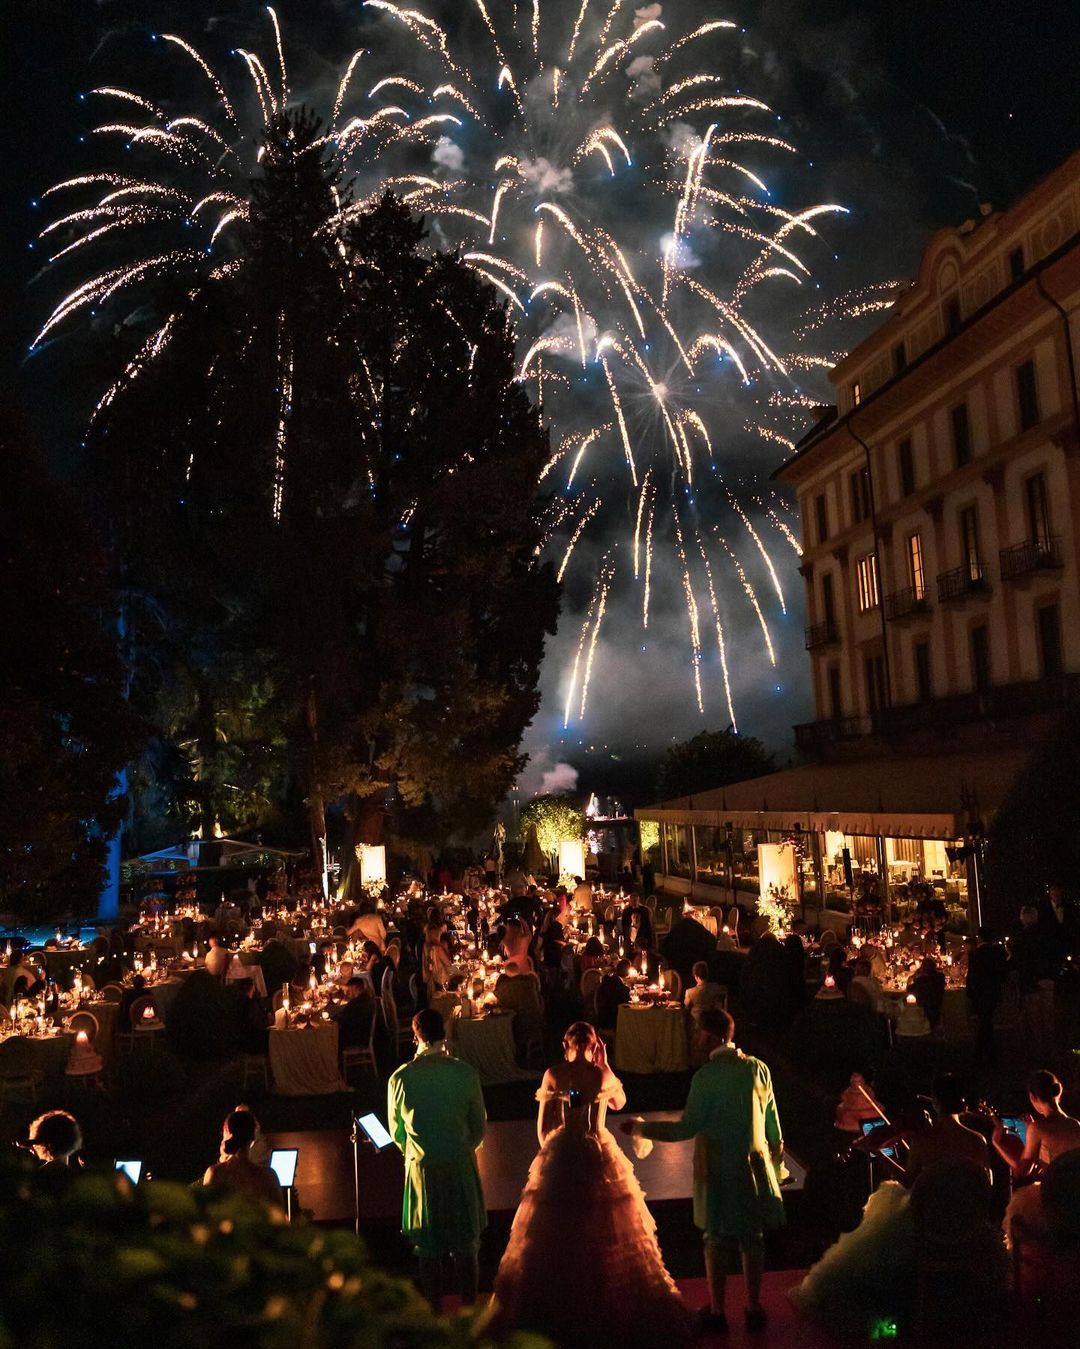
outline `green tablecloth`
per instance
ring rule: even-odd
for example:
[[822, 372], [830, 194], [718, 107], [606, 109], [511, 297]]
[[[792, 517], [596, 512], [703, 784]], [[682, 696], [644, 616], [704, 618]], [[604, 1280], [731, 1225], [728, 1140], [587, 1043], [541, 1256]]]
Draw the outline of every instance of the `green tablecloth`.
[[618, 1010], [614, 1057], [616, 1069], [625, 1072], [644, 1074], [659, 1071], [673, 1072], [686, 1070], [688, 1065], [686, 1017], [682, 1007], [662, 1008], [624, 1003]]

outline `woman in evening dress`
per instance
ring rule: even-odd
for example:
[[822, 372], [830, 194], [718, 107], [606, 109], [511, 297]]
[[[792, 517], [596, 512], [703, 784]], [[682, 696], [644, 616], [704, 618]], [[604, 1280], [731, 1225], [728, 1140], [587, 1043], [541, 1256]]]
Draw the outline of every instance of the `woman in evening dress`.
[[546, 1335], [557, 1344], [643, 1349], [684, 1344], [691, 1337], [693, 1321], [663, 1263], [654, 1225], [632, 1165], [604, 1124], [607, 1108], [621, 1109], [626, 1102], [622, 1084], [607, 1064], [604, 1044], [590, 1024], [578, 1021], [564, 1036], [565, 1061], [547, 1070], [537, 1096], [540, 1150], [531, 1166], [494, 1287], [493, 1324], [500, 1334], [521, 1328]]

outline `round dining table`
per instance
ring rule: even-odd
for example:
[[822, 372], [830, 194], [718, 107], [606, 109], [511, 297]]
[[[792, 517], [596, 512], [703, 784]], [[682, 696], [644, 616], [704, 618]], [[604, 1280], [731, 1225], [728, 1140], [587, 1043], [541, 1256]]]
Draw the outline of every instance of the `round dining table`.
[[281, 1095], [322, 1095], [349, 1091], [340, 1073], [338, 1050], [339, 1028], [335, 1021], [321, 1021], [303, 1027], [273, 1028], [269, 1031], [269, 1063], [274, 1093]]
[[615, 1039], [614, 1064], [619, 1071], [640, 1074], [686, 1071], [688, 1065], [688, 1049], [686, 1015], [681, 1005], [659, 1006], [642, 1003], [627, 1003], [619, 1007]]
[[520, 1067], [516, 1060], [513, 1033], [514, 1012], [491, 1011], [474, 1017], [453, 1016], [446, 1022], [451, 1051], [455, 1057], [471, 1064], [477, 1069], [482, 1085], [495, 1085], [537, 1078], [539, 1074]]

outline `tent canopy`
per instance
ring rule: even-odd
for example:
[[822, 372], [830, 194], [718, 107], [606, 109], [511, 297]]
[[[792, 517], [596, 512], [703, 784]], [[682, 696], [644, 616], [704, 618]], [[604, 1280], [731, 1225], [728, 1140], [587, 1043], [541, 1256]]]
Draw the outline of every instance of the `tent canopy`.
[[841, 832], [851, 835], [948, 839], [962, 838], [976, 818], [986, 825], [999, 808], [1030, 755], [1031, 745], [1010, 745], [987, 750], [947, 751], [935, 756], [894, 757], [801, 766], [635, 810], [637, 820], [789, 831], [797, 824], [804, 830]]
[[202, 850], [212, 848], [219, 850], [219, 862], [211, 865], [223, 868], [255, 863], [261, 858], [298, 858], [305, 855], [302, 851], [288, 850], [226, 838], [206, 840], [196, 838], [131, 860], [128, 865], [149, 870], [164, 870], [196, 869], [212, 866], [201, 861]]

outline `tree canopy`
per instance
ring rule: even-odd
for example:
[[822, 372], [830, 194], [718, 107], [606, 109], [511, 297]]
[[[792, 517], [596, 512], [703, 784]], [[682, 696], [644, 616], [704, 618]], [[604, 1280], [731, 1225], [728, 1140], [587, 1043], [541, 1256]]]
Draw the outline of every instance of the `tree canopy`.
[[190, 779], [176, 795], [208, 823], [228, 802], [257, 811], [261, 799], [303, 798], [317, 856], [325, 836], [327, 803], [348, 798], [347, 859], [354, 841], [378, 842], [387, 811], [390, 832], [442, 837], [484, 825], [522, 767], [520, 736], [538, 707], [537, 680], [545, 633], [553, 631], [559, 595], [550, 566], [535, 564], [539, 530], [535, 483], [548, 452], [546, 436], [515, 375], [513, 331], [504, 304], [458, 257], [425, 251], [423, 225], [390, 195], [361, 210], [347, 209], [350, 189], [313, 116], [289, 112], [270, 127], [248, 219], [235, 229], [236, 265], [194, 295], [162, 295], [161, 309], [172, 321], [168, 347], [145, 372], [138, 368], [98, 421], [94, 449], [108, 466], [109, 500], [143, 659], [139, 689], [149, 694], [162, 745], [182, 748]]
[[50, 481], [33, 453], [7, 424], [0, 433], [0, 749], [0, 911], [27, 919], [96, 914], [107, 840], [121, 819], [125, 803], [114, 795], [118, 773], [139, 743], [140, 726], [125, 702], [115, 597], [110, 588], [105, 556], [71, 498]]
[[773, 772], [775, 766], [772, 756], [757, 738], [739, 735], [728, 727], [723, 732], [704, 731], [668, 749], [658, 769], [656, 787], [658, 799], [669, 800]]
[[548, 856], [557, 856], [560, 841], [581, 839], [585, 832], [585, 818], [577, 801], [573, 797], [563, 794], [551, 794], [535, 797], [524, 806], [519, 815], [518, 835], [522, 845], [527, 841], [530, 830], [535, 826], [539, 845], [543, 853]]

